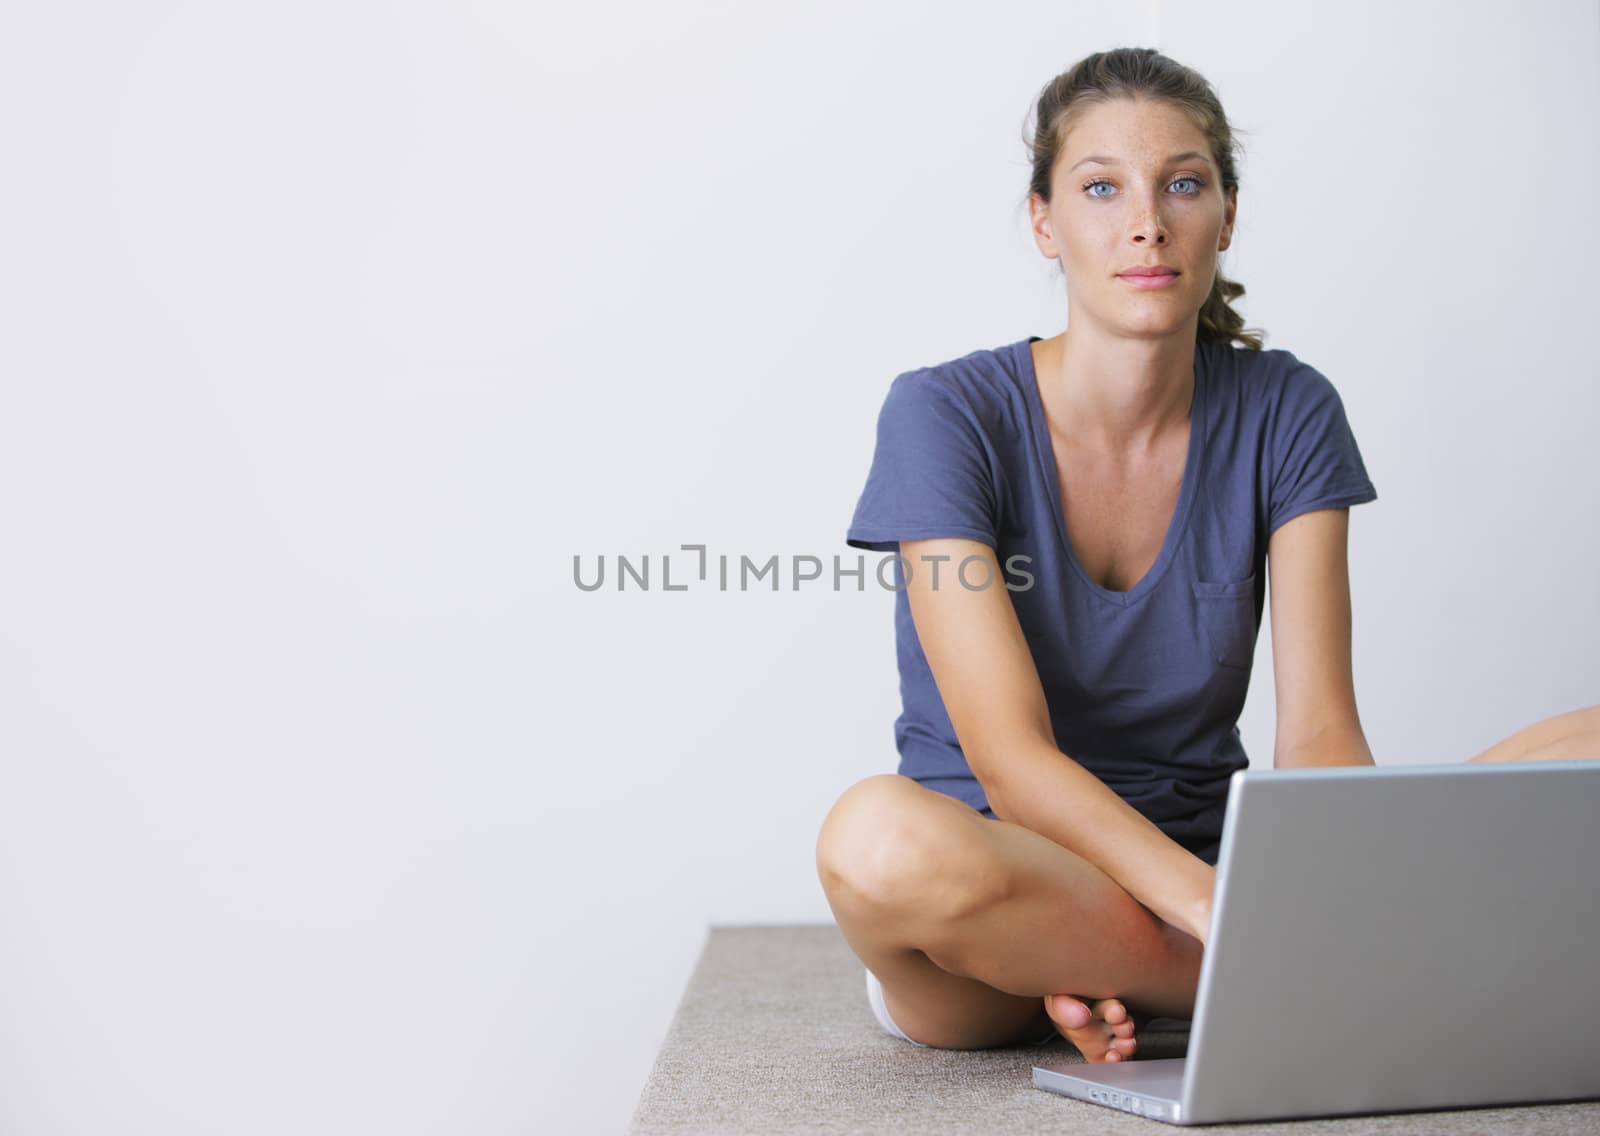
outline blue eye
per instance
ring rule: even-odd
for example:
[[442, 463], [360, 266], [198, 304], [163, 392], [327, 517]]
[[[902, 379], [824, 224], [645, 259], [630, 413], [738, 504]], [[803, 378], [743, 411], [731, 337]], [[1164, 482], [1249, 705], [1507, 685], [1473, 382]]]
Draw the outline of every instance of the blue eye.
[[[1182, 182], [1192, 182], [1196, 188], [1188, 191], [1181, 191], [1184, 196], [1194, 196], [1198, 194], [1199, 188], [1205, 184], [1203, 180], [1193, 176], [1187, 175], [1174, 180], [1171, 184], [1176, 185]], [[1083, 189], [1089, 196], [1099, 199], [1103, 199], [1109, 195], [1088, 192], [1098, 186], [1109, 186], [1111, 183], [1102, 179], [1097, 179], [1083, 185]]]

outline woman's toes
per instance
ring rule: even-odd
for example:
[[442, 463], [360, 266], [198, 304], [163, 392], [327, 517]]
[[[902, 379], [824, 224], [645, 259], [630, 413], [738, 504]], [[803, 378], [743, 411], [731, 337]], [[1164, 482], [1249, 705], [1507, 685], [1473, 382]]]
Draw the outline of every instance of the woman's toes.
[[1098, 1007], [1098, 1012], [1109, 1024], [1116, 1025], [1126, 1020], [1128, 1016], [1125, 1008], [1120, 1001], [1113, 999], [1108, 999], [1101, 1002]]
[[1080, 1029], [1086, 1027], [1092, 1019], [1093, 1015], [1089, 1008], [1078, 1000], [1066, 995], [1051, 995], [1047, 1000], [1047, 1011], [1052, 1019], [1059, 1024], [1071, 1029]]

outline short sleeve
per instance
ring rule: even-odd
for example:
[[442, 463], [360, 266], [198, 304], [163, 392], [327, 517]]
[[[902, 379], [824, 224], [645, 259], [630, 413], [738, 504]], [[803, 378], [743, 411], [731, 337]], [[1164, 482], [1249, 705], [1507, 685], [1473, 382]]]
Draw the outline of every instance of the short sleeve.
[[964, 397], [928, 370], [901, 373], [891, 384], [877, 419], [875, 449], [868, 475], [846, 535], [847, 545], [877, 551], [896, 551], [899, 541], [945, 537], [974, 539], [993, 547], [997, 541], [996, 496], [990, 448], [980, 424]]
[[1368, 475], [1338, 391], [1327, 377], [1307, 364], [1297, 361], [1296, 367], [1285, 376], [1272, 441], [1268, 521], [1268, 535], [1292, 517], [1318, 509], [1348, 506], [1377, 500], [1377, 493]]

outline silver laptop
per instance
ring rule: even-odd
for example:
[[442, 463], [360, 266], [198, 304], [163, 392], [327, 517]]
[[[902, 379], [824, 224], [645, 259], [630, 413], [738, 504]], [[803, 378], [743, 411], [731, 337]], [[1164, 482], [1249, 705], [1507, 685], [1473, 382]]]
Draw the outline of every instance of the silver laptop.
[[1600, 999], [1600, 760], [1596, 760], [1240, 771], [1231, 777], [1210, 926], [1186, 1057], [1097, 1064], [1046, 1059], [1033, 1067], [1035, 1087], [1179, 1125], [1256, 1121], [1600, 1099], [1600, 1068], [1592, 1049]]

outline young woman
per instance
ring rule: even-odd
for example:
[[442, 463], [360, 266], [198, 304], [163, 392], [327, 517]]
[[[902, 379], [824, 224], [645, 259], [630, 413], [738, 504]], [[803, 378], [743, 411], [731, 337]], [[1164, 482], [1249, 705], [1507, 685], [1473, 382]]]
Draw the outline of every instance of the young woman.
[[[816, 846], [818, 872], [842, 934], [866, 966], [869, 998], [883, 1028], [917, 1045], [972, 1049], [1067, 1037], [1092, 1063], [1133, 1057], [1136, 1021], [1193, 1016], [1229, 775], [1248, 764], [1236, 725], [1246, 694], [1270, 561], [1276, 708], [1275, 767], [1373, 765], [1352, 692], [1348, 507], [1377, 499], [1337, 392], [1325, 376], [1286, 350], [1265, 350], [1229, 303], [1244, 291], [1217, 270], [1233, 235], [1238, 185], [1230, 126], [1204, 78], [1149, 48], [1092, 54], [1045, 86], [1035, 108], [1029, 202], [1035, 243], [1068, 280], [1068, 330], [1050, 339], [1035, 337], [897, 376], [882, 406], [872, 467], [846, 539], [851, 546], [897, 553], [896, 630], [903, 710], [895, 724], [900, 770], [852, 785], [827, 815]], [[1476, 762], [1600, 756], [1600, 705], [1537, 722], [1473, 758]]]

